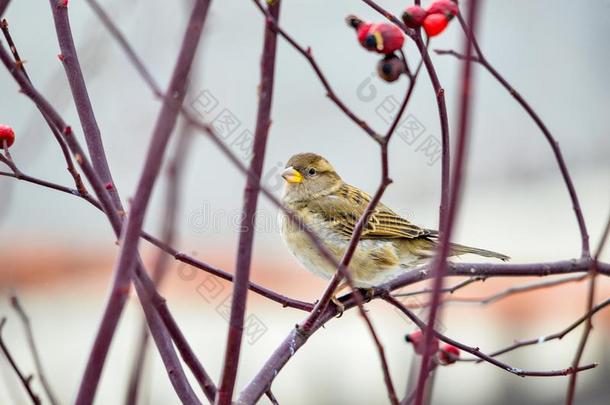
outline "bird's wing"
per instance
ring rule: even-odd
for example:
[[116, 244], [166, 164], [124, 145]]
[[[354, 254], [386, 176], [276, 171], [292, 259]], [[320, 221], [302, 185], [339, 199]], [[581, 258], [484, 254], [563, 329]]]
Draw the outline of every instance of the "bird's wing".
[[[337, 192], [317, 200], [316, 204], [309, 204], [316, 212], [322, 214], [332, 225], [334, 229], [348, 237], [351, 236], [358, 221], [365, 211], [371, 199], [370, 195], [352, 186], [344, 184]], [[419, 227], [406, 220], [381, 203], [379, 203], [372, 214], [362, 233], [361, 239], [388, 238], [416, 238], [431, 235], [431, 231]]]

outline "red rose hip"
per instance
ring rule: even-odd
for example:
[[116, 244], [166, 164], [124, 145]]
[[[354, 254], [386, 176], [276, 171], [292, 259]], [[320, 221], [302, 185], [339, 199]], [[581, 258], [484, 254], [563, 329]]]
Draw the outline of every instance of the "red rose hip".
[[430, 37], [435, 36], [443, 32], [447, 26], [449, 21], [445, 15], [438, 13], [434, 14], [430, 14], [425, 18], [423, 23], [423, 27], [426, 33]]
[[453, 364], [459, 359], [460, 355], [460, 350], [456, 347], [450, 344], [443, 344], [440, 348], [438, 356], [440, 363], [444, 365]]
[[458, 12], [458, 8], [457, 4], [450, 0], [439, 0], [429, 5], [431, 6], [427, 9], [428, 14], [443, 14], [449, 20], [456, 16]]
[[416, 5], [408, 7], [403, 13], [402, 18], [405, 25], [411, 28], [419, 28], [422, 24], [425, 18], [429, 14], [426, 10], [419, 6]]
[[367, 50], [383, 54], [389, 54], [403, 47], [404, 41], [404, 34], [400, 29], [393, 24], [387, 23], [374, 23], [366, 22], [355, 16], [351, 15], [346, 18], [346, 23], [356, 29], [358, 41]]
[[15, 140], [15, 134], [12, 128], [9, 126], [4, 125], [0, 124], [0, 149], [3, 149], [5, 141], [6, 141], [7, 147], [11, 147], [13, 144]]
[[[418, 355], [424, 355], [425, 337], [422, 331], [419, 329], [405, 336], [405, 340], [413, 345], [413, 349]], [[431, 353], [436, 353], [438, 350], [438, 339], [433, 336], [432, 345], [429, 349]]]

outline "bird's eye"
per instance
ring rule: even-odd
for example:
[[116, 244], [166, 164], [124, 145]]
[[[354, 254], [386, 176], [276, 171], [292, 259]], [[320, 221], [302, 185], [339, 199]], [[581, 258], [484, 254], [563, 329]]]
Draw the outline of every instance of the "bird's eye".
[[317, 173], [316, 169], [314, 168], [309, 168], [307, 172], [309, 176], [315, 176]]

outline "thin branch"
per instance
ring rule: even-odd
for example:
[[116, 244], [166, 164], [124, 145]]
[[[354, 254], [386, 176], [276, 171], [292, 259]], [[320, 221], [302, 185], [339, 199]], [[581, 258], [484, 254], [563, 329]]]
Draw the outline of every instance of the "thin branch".
[[[55, 127], [47, 117], [46, 118], [43, 113], [43, 119], [45, 119], [61, 150], [69, 173], [73, 179], [76, 188], [81, 195], [87, 195], [88, 193], [79, 173], [76, 169], [74, 164], [68, 147], [61, 134], [61, 129]], [[15, 66], [21, 69], [27, 80], [31, 82], [24, 65], [9, 30], [8, 22], [4, 19], [0, 23], [1, 28], [15, 62]]]
[[[262, 173], [268, 137], [271, 124], [271, 114], [274, 86], [277, 40], [277, 33], [268, 26], [264, 30], [263, 46], [261, 57], [261, 73], [259, 87], [259, 98], [256, 125], [252, 149], [252, 157], [249, 170], [255, 175], [247, 178], [243, 193], [243, 204], [240, 219], [240, 229], [235, 276], [231, 301], [230, 318], [223, 365], [216, 401], [216, 405], [230, 405], [232, 400], [239, 362], [247, 301], [247, 295], [250, 277], [252, 253], [255, 231], [256, 215], [260, 186], [260, 178]], [[267, 12], [276, 20], [280, 17], [281, 0], [276, 0], [272, 3], [268, 3]]]
[[[583, 281], [588, 275], [584, 274], [552, 280], [547, 280], [539, 282], [535, 282], [511, 287], [497, 293], [484, 297], [451, 297], [443, 299], [442, 304], [454, 302], [479, 304], [484, 305], [491, 304], [514, 295], [526, 292], [553, 287], [569, 283]], [[477, 277], [465, 280], [451, 287], [442, 288], [441, 292], [451, 294], [474, 282], [487, 280], [485, 277]], [[434, 292], [432, 289], [427, 288], [421, 290], [404, 293], [393, 294], [394, 297], [406, 297]], [[421, 308], [429, 306], [431, 303], [420, 303], [413, 305], [407, 305], [408, 308]]]
[[[211, 125], [200, 121], [196, 118], [183, 106], [181, 112], [183, 117], [188, 123], [199, 131], [207, 135], [212, 141], [239, 171], [260, 184], [260, 176], [253, 172], [243, 164], [227, 146], [223, 143]], [[277, 197], [264, 187], [260, 186], [260, 191], [277, 207], [285, 213], [290, 220], [296, 222], [300, 226], [322, 256], [326, 260], [335, 267], [339, 268], [339, 263], [319, 239], [294, 213], [283, 206]], [[138, 71], [146, 71], [146, 67], [131, 46], [123, 37], [123, 40], [118, 40], [119, 44], [123, 47], [129, 60], [138, 66]], [[287, 301], [280, 296], [268, 297], [290, 307], [294, 303], [296, 308], [306, 310], [310, 310], [311, 305], [293, 300], [293, 302]], [[211, 266], [202, 266], [201, 270], [214, 272]], [[114, 26], [110, 32], [114, 35], [121, 32]], [[231, 276], [220, 274], [223, 272], [216, 274], [228, 280], [232, 280]], [[152, 243], [160, 247], [159, 242], [148, 239]], [[179, 260], [185, 255], [181, 254], [179, 256], [173, 255]], [[112, 21], [106, 19], [106, 23], [112, 24]], [[191, 258], [194, 264], [199, 262]], [[266, 23], [273, 23], [273, 18]], [[262, 5], [261, 9], [266, 12]]]
[[4, 14], [7, 8], [10, 3], [11, 0], [0, 0], [0, 16], [1, 18]]
[[268, 389], [265, 394], [267, 394], [266, 395], [273, 405], [279, 405], [279, 403], [278, 401], [272, 392], [271, 389]]
[[[523, 347], [542, 343], [554, 340], [560, 340], [575, 329], [581, 324], [601, 310], [609, 306], [610, 304], [610, 298], [601, 303], [592, 307], [592, 309], [565, 328], [558, 332], [548, 335], [525, 340], [520, 340], [506, 347], [490, 353], [490, 357], [495, 357], [509, 352]], [[464, 359], [463, 361], [472, 361], [474, 360]]]
[[375, 2], [371, 0], [361, 0], [373, 9], [400, 28], [408, 36], [415, 42], [429, 76], [436, 97], [439, 120], [441, 131], [441, 200], [439, 210], [439, 229], [443, 229], [442, 222], [448, 205], [449, 197], [450, 147], [449, 132], [448, 115], [445, 98], [445, 92], [439, 80], [438, 75], [429, 55], [428, 50], [428, 46], [424, 43], [419, 30], [414, 30], [406, 27], [404, 23], [391, 13], [380, 6]]
[[[93, 168], [105, 184], [114, 184], [106, 157], [99, 127], [96, 119], [78, 57], [71, 30], [68, 12], [68, 3], [56, 0], [49, 0], [55, 27], [58, 42], [61, 52], [61, 58], [83, 131]], [[107, 190], [116, 206], [120, 205], [117, 189], [113, 187]]]
[[[598, 247], [595, 254], [589, 275], [590, 278], [587, 301], [587, 310], [588, 314], [586, 318], [585, 327], [578, 347], [573, 360], [572, 365], [573, 368], [577, 368], [580, 362], [593, 326], [592, 323], [592, 310], [594, 306], [596, 286], [596, 284], [598, 273], [598, 262], [604, 247], [610, 235], [610, 216], [609, 216]], [[576, 378], [574, 374], [570, 378], [566, 400], [566, 405], [571, 405], [574, 403], [576, 388]]]
[[[118, 210], [110, 197], [108, 191], [88, 161], [80, 146], [73, 136], [71, 128], [66, 124], [58, 113], [40, 93], [34, 88], [32, 84], [16, 65], [0, 43], [0, 59], [10, 73], [19, 85], [23, 94], [32, 100], [44, 116], [57, 128], [61, 128], [63, 136], [94, 190], [99, 200], [100, 204], [107, 216], [117, 237], [121, 233], [120, 201], [117, 202]], [[188, 402], [197, 403], [196, 397], [190, 394], [191, 390], [185, 377], [180, 363], [177, 359], [171, 344], [157, 345], [161, 356], [166, 364], [171, 363], [171, 367], [165, 367], [177, 393], [181, 396], [189, 395], [194, 399]], [[149, 324], [156, 341], [162, 340], [167, 343], [170, 339], [167, 330], [172, 332], [171, 325], [161, 328]], [[148, 294], [153, 297], [159, 297], [151, 281], [148, 285], [145, 281], [150, 281], [146, 272], [142, 271], [136, 274], [143, 281]], [[195, 357], [187, 342], [185, 340], [176, 342], [178, 349], [186, 350], [181, 356]], [[167, 324], [171, 315], [165, 306], [158, 306], [157, 308], [162, 318]], [[113, 328], [101, 328], [101, 338], [109, 340], [113, 334]], [[99, 377], [104, 362], [92, 362]], [[140, 296], [141, 305], [148, 305], [149, 300], [145, 296]], [[170, 338], [179, 339], [179, 329], [172, 334]], [[200, 366], [197, 361], [187, 362], [188, 366]], [[93, 350], [97, 354], [105, 357], [104, 347], [101, 351]], [[142, 269], [142, 265], [139, 261], [135, 271]], [[124, 302], [127, 291], [123, 291], [121, 298]], [[95, 392], [97, 383], [88, 387]], [[195, 371], [199, 372], [205, 370], [195, 370], [193, 374], [198, 375]], [[207, 384], [204, 380], [199, 384]], [[139, 296], [142, 291], [137, 289]], [[111, 313], [115, 308], [110, 308]]]
[[[351, 289], [360, 314], [364, 320], [376, 346], [380, 359], [385, 382], [389, 397], [391, 403], [398, 404], [398, 399], [392, 381], [383, 346], [370, 320], [363, 307], [362, 298], [359, 292], [355, 288], [350, 274], [347, 269], [361, 236], [364, 227], [391, 181], [389, 175], [388, 152], [387, 154], [388, 145], [411, 97], [422, 63], [420, 62], [414, 75], [410, 79], [410, 83], [398, 112], [384, 137], [380, 138], [380, 146], [382, 177], [379, 187], [355, 226], [348, 245], [337, 271], [329, 283], [324, 293], [309, 316], [301, 325], [297, 326], [299, 330], [299, 335], [304, 337], [303, 343], [307, 340], [307, 336], [314, 332], [321, 316], [326, 310], [331, 299], [340, 281], [343, 277]], [[240, 401], [258, 400], [263, 393], [260, 389], [242, 392], [239, 397]], [[249, 386], [255, 386], [256, 378], [263, 378], [261, 372]], [[290, 347], [293, 351], [297, 349]]]
[[[190, 149], [188, 146], [192, 137], [188, 125], [182, 123], [181, 128], [173, 154], [166, 170], [165, 183], [165, 204], [161, 238], [167, 244], [172, 245], [175, 239], [175, 226], [179, 203], [178, 199], [182, 194], [182, 177], [183, 167]], [[137, 403], [144, 369], [146, 355], [149, 344], [149, 333], [144, 319], [138, 334], [135, 354], [133, 360], [124, 404], [128, 405]], [[159, 250], [156, 258], [152, 276], [155, 287], [159, 286], [167, 272], [170, 262], [170, 257], [166, 252]]]
[[[461, 100], [459, 104], [460, 109], [456, 152], [456, 156], [451, 178], [451, 186], [443, 185], [443, 189], [449, 192], [449, 200], [446, 212], [442, 213], [443, 217], [441, 221], [439, 248], [432, 264], [434, 277], [433, 288], [428, 325], [425, 332], [422, 358], [415, 399], [415, 405], [423, 404], [430, 359], [433, 354], [432, 346], [434, 330], [441, 301], [441, 292], [443, 285], [443, 279], [445, 267], [450, 250], [450, 242], [457, 213], [463, 179], [463, 168], [465, 164], [467, 151], [466, 146], [469, 134], [473, 85], [472, 65], [471, 61], [466, 61], [463, 67], [461, 83]], [[469, 9], [469, 21], [474, 30], [478, 15], [478, 0], [472, 0]], [[472, 54], [472, 41], [465, 41], [466, 56]]]
[[[546, 377], [563, 376], [591, 369], [596, 367], [598, 363], [593, 363], [588, 365], [576, 368], [571, 367], [559, 370], [541, 371], [525, 370], [513, 367], [494, 358], [493, 356], [482, 353], [478, 347], [471, 347], [450, 338], [433, 329], [433, 335], [438, 339], [452, 345], [481, 359], [499, 368], [521, 377]], [[428, 325], [424, 322], [392, 296], [388, 294], [383, 298], [389, 303], [397, 308], [402, 312], [422, 330], [428, 329]]]
[[581, 207], [571, 176], [567, 167], [558, 143], [538, 114], [533, 108], [524, 98], [494, 67], [486, 58], [481, 49], [472, 31], [465, 22], [461, 14], [458, 14], [458, 19], [466, 35], [472, 43], [478, 56], [460, 54], [452, 50], [434, 50], [438, 55], [451, 55], [463, 60], [468, 59], [481, 65], [499, 82], [524, 109], [540, 129], [551, 148], [569, 194], [579, 229], [581, 238], [581, 253], [583, 257], [590, 257], [589, 237]]
[[[454, 285], [449, 287], [445, 287], [441, 289], [441, 293], [448, 293], [452, 294], [456, 291], [461, 289], [473, 283], [480, 281], [485, 281], [486, 278], [482, 277], [474, 277], [462, 281]], [[431, 288], [424, 288], [424, 289], [402, 293], [398, 293], [392, 295], [395, 297], [406, 297], [431, 293], [435, 290]]]
[[280, 35], [299, 53], [308, 61], [327, 93], [327, 97], [337, 105], [348, 117], [368, 134], [372, 138], [377, 142], [381, 142], [381, 135], [374, 130], [363, 120], [356, 115], [337, 95], [332, 88], [330, 84], [317, 62], [310, 47], [306, 48], [298, 44], [294, 38], [282, 29], [275, 18], [260, 4], [259, 0], [253, 0], [254, 4], [265, 16], [268, 24]]
[[33, 376], [25, 377], [23, 373], [20, 370], [4, 341], [2, 334], [3, 329], [6, 322], [6, 318], [4, 316], [0, 321], [0, 348], [14, 371], [18, 377], [22, 385], [26, 391], [31, 400], [33, 404], [37, 405], [41, 404], [40, 398], [34, 393], [30, 385], [32, 380]]
[[[220, 139], [211, 125], [203, 123], [193, 116], [189, 111], [182, 107], [182, 116], [188, 123], [199, 131], [208, 135], [214, 143], [241, 172], [252, 178], [259, 178], [254, 173], [250, 171]], [[148, 241], [171, 254], [178, 260], [191, 265], [227, 280], [232, 281], [233, 275], [201, 262], [163, 244], [148, 235], [142, 234]], [[283, 207], [280, 201], [266, 188], [261, 187], [260, 191], [276, 206], [283, 210], [290, 219], [302, 225], [305, 232], [325, 259], [337, 267], [338, 263], [312, 232], [291, 212]], [[138, 72], [148, 72], [146, 67], [133, 48], [110, 19], [98, 14], [107, 27], [112, 27], [109, 31], [121, 46], [130, 62], [135, 65]], [[312, 304], [288, 298], [251, 283], [250, 289], [285, 306], [291, 307], [311, 312]], [[98, 7], [92, 10], [97, 13], [102, 8]], [[155, 85], [150, 88], [156, 94]], [[149, 72], [144, 75], [152, 77]], [[144, 79], [150, 86], [151, 83]]]
[[34, 361], [38, 376], [51, 405], [56, 405], [59, 403], [55, 396], [44, 371], [38, 350], [34, 338], [31, 323], [29, 318], [22, 306], [16, 294], [14, 292], [9, 299], [13, 308], [17, 313], [22, 323], [30, 351]]
[[[210, 2], [209, 0], [196, 1], [187, 27], [171, 80], [166, 93], [172, 96], [165, 98], [156, 122], [145, 161], [131, 206], [131, 210], [127, 217], [122, 234], [122, 244], [114, 269], [114, 278], [106, 307], [86, 370], [82, 380], [76, 402], [78, 404], [89, 404], [92, 400], [99, 380], [101, 369], [119, 318], [125, 304], [125, 294], [129, 289], [133, 269], [137, 262], [138, 245], [141, 231], [152, 190], [159, 173], [163, 157], [177, 118], [186, 91], [185, 87], [188, 74], [198, 46]], [[199, 402], [186, 383], [177, 392], [184, 402]]]
[[[159, 239], [143, 231], [141, 237], [181, 262], [225, 280], [232, 282], [234, 277], [232, 274], [196, 259], [164, 243]], [[85, 196], [80, 195], [77, 190], [54, 183], [50, 182], [19, 172], [19, 177], [14, 173], [0, 171], [0, 176], [10, 177], [13, 178], [82, 198], [98, 209], [104, 211], [100, 203], [89, 195]], [[249, 289], [254, 292], [283, 306], [309, 312], [313, 309], [314, 305], [311, 303], [290, 298], [253, 282], [249, 282]], [[0, 160], [2, 159], [0, 154]]]
[[156, 96], [160, 98], [164, 97], [161, 87], [157, 84], [152, 75], [147, 69], [135, 52], [123, 34], [114, 23], [111, 18], [96, 0], [86, 0], [92, 10], [98, 17], [105, 27], [111, 34], [126, 53], [128, 58], [141, 76], [152, 90]]
[[476, 303], [484, 305], [491, 304], [506, 298], [511, 297], [517, 294], [563, 285], [569, 283], [582, 281], [588, 276], [585, 274], [562, 278], [561, 279], [530, 283], [527, 284], [510, 287], [504, 290], [486, 297], [453, 297], [445, 299], [442, 303], [455, 302], [461, 302]]

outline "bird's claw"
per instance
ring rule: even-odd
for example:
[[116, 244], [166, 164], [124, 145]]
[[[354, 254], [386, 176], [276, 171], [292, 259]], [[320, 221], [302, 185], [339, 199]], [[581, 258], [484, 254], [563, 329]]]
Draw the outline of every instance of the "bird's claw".
[[335, 305], [337, 308], [338, 314], [336, 318], [340, 318], [343, 314], [345, 309], [345, 305], [339, 301], [337, 297], [336, 296], [332, 296], [331, 300]]

